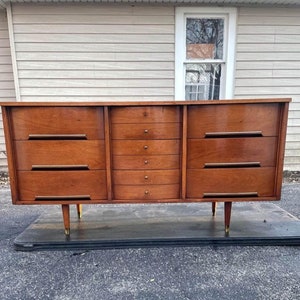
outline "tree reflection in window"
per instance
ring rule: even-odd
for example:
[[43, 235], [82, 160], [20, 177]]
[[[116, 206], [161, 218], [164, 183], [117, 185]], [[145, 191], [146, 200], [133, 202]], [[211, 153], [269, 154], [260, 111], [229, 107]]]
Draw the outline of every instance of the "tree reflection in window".
[[185, 94], [186, 100], [215, 100], [220, 98], [220, 88], [222, 64], [224, 64], [223, 55], [224, 29], [224, 18], [186, 18], [186, 48], [185, 77]]
[[223, 59], [223, 50], [224, 28], [224, 19], [218, 18], [187, 18], [186, 23], [186, 47], [187, 51], [186, 55], [187, 59]]

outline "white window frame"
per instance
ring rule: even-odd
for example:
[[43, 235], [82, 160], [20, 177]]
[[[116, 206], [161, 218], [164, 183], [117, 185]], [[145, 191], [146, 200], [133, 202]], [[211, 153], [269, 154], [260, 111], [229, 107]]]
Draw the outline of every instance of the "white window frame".
[[[186, 20], [188, 17], [205, 18], [213, 17], [214, 18], [219, 17], [225, 19], [224, 41], [224, 57], [225, 65], [222, 76], [221, 87], [219, 99], [233, 99], [234, 84], [235, 62], [236, 31], [237, 10], [236, 8], [216, 7], [176, 7], [175, 34], [175, 100], [185, 100], [185, 64], [189, 62], [186, 58]], [[206, 62], [211, 62], [211, 59]]]

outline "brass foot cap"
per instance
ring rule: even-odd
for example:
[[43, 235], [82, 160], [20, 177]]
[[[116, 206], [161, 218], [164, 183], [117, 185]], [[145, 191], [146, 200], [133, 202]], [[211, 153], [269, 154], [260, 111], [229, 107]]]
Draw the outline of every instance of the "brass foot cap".
[[229, 226], [225, 226], [225, 233], [228, 234], [229, 234]]

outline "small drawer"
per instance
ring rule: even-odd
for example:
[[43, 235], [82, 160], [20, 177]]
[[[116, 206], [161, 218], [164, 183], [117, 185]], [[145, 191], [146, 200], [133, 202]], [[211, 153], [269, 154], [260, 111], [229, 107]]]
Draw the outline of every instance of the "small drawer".
[[254, 165], [262, 167], [269, 166], [275, 166], [276, 162], [277, 146], [277, 137], [264, 137], [262, 138], [248, 138], [208, 139], [188, 139], [187, 168], [193, 168], [216, 167], [221, 166], [226, 167], [227, 162], [229, 167], [231, 163], [237, 163], [237, 167], [241, 163], [248, 163], [249, 166]]
[[78, 200], [81, 196], [83, 200], [88, 200], [107, 199], [106, 181], [106, 171], [19, 171], [18, 174], [19, 192], [20, 200], [23, 201], [58, 201], [56, 202], [67, 200]]
[[172, 106], [141, 106], [137, 107], [136, 105], [132, 107], [111, 107], [111, 123], [138, 123], [136, 124], [143, 123], [160, 123], [171, 122], [180, 123], [180, 107]]
[[163, 155], [141, 156], [119, 156], [115, 155], [112, 162], [114, 170], [153, 170], [158, 169], [156, 170], [169, 169], [179, 169], [180, 165], [180, 155]]
[[59, 169], [76, 169], [76, 166], [82, 169], [85, 165], [87, 169], [105, 169], [105, 149], [104, 140], [88, 140], [86, 141], [15, 141], [17, 168], [19, 170], [43, 169], [44, 165], [46, 169], [56, 168], [62, 167]]
[[113, 171], [113, 182], [117, 185], [123, 184], [126, 185], [143, 185], [172, 184], [176, 184], [180, 183], [180, 174], [179, 170], [166, 170], [162, 171], [158, 170], [152, 170], [138, 171], [134, 170], [118, 171]]
[[[191, 169], [187, 170], [187, 198], [203, 198], [207, 195], [218, 194], [222, 195], [227, 193], [233, 197], [242, 197], [247, 194], [252, 195], [257, 195], [257, 197], [270, 197], [274, 196], [274, 192], [275, 168], [242, 168], [238, 169], [218, 169], [214, 170], [208, 169]], [[219, 198], [216, 195], [215, 198]]]
[[144, 124], [112, 124], [112, 128], [111, 133], [112, 139], [180, 139], [181, 125], [180, 123], [146, 123]]
[[217, 135], [225, 137], [236, 136], [247, 136], [251, 135], [272, 136], [277, 136], [278, 132], [280, 115], [280, 107], [278, 103], [262, 104], [227, 104], [225, 100], [223, 105], [218, 105], [188, 106], [188, 138], [202, 138]]
[[129, 140], [113, 140], [112, 143], [113, 155], [158, 155], [180, 154], [180, 140], [135, 140], [137, 141]]
[[104, 139], [103, 108], [87, 107], [42, 107], [11, 107], [13, 137], [17, 140], [40, 139], [38, 140], [57, 139]]
[[114, 198], [117, 200], [129, 200], [127, 201], [133, 200], [137, 201], [139, 200], [143, 201], [152, 200], [159, 200], [163, 201], [165, 199], [179, 199], [180, 195], [180, 184], [173, 184], [171, 185], [156, 185], [146, 186], [124, 185], [115, 185], [114, 190]]

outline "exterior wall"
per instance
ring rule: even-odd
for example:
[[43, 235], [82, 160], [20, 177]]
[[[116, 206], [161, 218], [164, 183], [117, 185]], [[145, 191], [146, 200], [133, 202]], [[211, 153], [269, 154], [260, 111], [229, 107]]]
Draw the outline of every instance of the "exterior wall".
[[287, 139], [285, 157], [285, 170], [292, 170], [296, 171], [300, 170], [300, 63], [300, 8], [272, 8], [240, 8], [238, 16], [237, 41], [236, 68], [235, 98], [276, 97], [292, 97], [292, 102], [290, 105]]
[[90, 101], [113, 100], [174, 100], [174, 7], [117, 5], [110, 6], [93, 4], [78, 5], [74, 4], [51, 5], [27, 4], [14, 4], [12, 8], [12, 15], [18, 74], [20, 90], [20, 99], [24, 101]]
[[[6, 15], [6, 10], [0, 10], [0, 101], [15, 101], [15, 92], [13, 76], [12, 65], [9, 41], [8, 25]], [[7, 170], [7, 165], [5, 151], [5, 146], [3, 128], [2, 117], [0, 112], [0, 171]]]
[[[20, 101], [63, 101], [140, 100], [174, 100], [174, 74], [175, 8], [171, 6], [144, 6], [85, 4], [27, 4], [12, 4], [13, 44], [16, 50], [17, 67], [16, 74], [20, 88]], [[285, 170], [300, 170], [300, 88], [299, 84], [300, 70], [300, 8], [243, 8], [238, 9], [235, 98], [274, 97], [293, 97], [293, 102], [290, 107], [285, 166]], [[4, 12], [0, 10], [0, 34], [6, 37], [0, 47], [0, 97], [4, 100], [14, 100], [14, 90], [9, 52], [7, 25]], [[2, 132], [1, 137], [0, 152], [4, 148]]]

